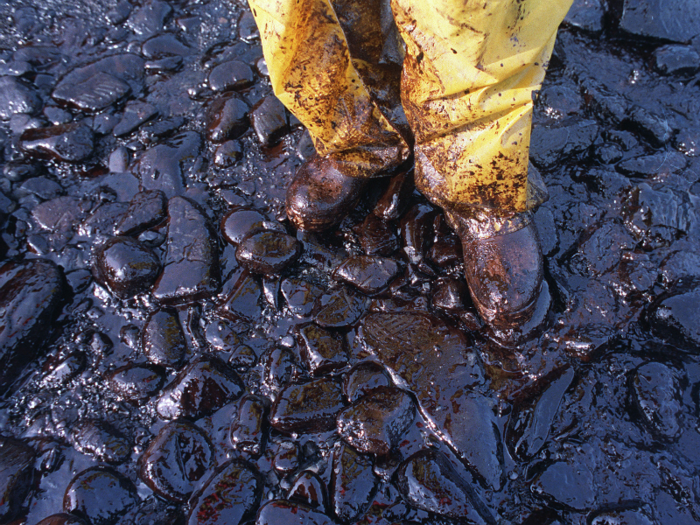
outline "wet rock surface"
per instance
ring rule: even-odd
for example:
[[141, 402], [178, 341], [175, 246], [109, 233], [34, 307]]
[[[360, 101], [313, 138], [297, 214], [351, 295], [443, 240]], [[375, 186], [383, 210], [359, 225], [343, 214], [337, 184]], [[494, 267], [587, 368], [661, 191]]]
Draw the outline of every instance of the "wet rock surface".
[[464, 280], [461, 246], [441, 213], [414, 189], [412, 167], [386, 180], [371, 181], [368, 194], [337, 230], [323, 234], [295, 232], [284, 212], [285, 191], [296, 169], [314, 151], [309, 135], [273, 96], [257, 29], [245, 3], [145, 0], [141, 2], [6, 0], [0, 23], [0, 366], [0, 523], [110, 525], [210, 523], [395, 525], [481, 523], [602, 525], [612, 523], [699, 523], [697, 418], [700, 342], [696, 319], [700, 304], [700, 143], [697, 3], [690, 0], [576, 0], [560, 31], [545, 83], [535, 104], [530, 169], [546, 181], [551, 198], [534, 214], [547, 259], [545, 277], [553, 301], [542, 328], [508, 349], [495, 343], [475, 312]]

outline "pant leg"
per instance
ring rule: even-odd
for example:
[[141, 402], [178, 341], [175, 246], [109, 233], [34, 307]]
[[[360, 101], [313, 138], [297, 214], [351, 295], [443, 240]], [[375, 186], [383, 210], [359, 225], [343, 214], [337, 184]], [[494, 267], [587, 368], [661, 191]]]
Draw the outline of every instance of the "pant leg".
[[[408, 157], [410, 149], [406, 141], [382, 111], [380, 100], [371, 93], [371, 79], [379, 79], [381, 75], [360, 74], [371, 72], [374, 58], [381, 56], [382, 41], [363, 48], [357, 35], [353, 35], [352, 47], [358, 50], [365, 49], [366, 53], [354, 60], [351, 56], [349, 42], [331, 0], [248, 0], [260, 31], [263, 49], [275, 94], [285, 105], [309, 130], [319, 154], [332, 157], [348, 175], [363, 177], [396, 166]], [[344, 24], [349, 27], [366, 17], [361, 10], [355, 9], [355, 13], [348, 11]], [[371, 26], [368, 32], [368, 39], [379, 37]]]
[[432, 0], [425, 2], [410, 0], [391, 0], [397, 25], [407, 47], [401, 86], [404, 109], [415, 136], [416, 185], [425, 195], [438, 205], [463, 212], [485, 211], [505, 215], [530, 209], [546, 199], [546, 190], [541, 180], [528, 176], [528, 162], [534, 91], [540, 89], [555, 40], [557, 29], [573, 0]]

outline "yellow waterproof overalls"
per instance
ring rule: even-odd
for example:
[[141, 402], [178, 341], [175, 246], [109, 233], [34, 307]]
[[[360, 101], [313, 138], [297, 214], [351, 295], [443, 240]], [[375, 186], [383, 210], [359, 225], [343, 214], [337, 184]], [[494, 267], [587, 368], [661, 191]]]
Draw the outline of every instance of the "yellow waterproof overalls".
[[531, 209], [547, 198], [543, 182], [527, 172], [534, 92], [541, 87], [558, 28], [573, 0], [389, 0], [355, 0], [248, 0], [258, 26], [274, 92], [287, 108], [309, 129], [318, 153], [331, 156], [352, 176], [374, 176], [405, 161], [413, 144], [416, 165], [415, 178], [418, 189], [435, 204], [461, 212], [479, 210], [502, 216]]

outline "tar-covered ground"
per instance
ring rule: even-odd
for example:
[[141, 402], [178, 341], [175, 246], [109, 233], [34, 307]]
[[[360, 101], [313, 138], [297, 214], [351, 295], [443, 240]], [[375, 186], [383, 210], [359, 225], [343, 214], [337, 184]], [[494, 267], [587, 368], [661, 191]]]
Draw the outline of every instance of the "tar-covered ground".
[[546, 282], [553, 301], [540, 331], [509, 349], [493, 342], [470, 303], [457, 240], [440, 212], [412, 189], [410, 172], [375, 183], [361, 205], [330, 235], [296, 233], [284, 216], [284, 191], [295, 170], [314, 150], [303, 128], [272, 95], [256, 27], [244, 2], [136, 0], [3, 0], [0, 13], [0, 523], [37, 525], [308, 524], [686, 524], [700, 522], [700, 359], [700, 4], [692, 0], [578, 0], [560, 31], [549, 73], [536, 105], [531, 160], [548, 185], [551, 198], [535, 214], [546, 258]]

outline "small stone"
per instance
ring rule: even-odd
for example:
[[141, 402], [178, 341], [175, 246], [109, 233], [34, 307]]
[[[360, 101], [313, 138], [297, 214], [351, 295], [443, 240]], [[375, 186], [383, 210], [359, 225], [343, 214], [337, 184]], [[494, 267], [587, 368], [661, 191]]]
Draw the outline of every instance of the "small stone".
[[301, 244], [293, 237], [285, 233], [274, 231], [265, 231], [253, 234], [241, 241], [236, 252], [236, 257], [239, 262], [253, 272], [268, 275], [278, 273], [296, 260], [301, 253]]
[[226, 297], [220, 307], [219, 311], [221, 316], [229, 318], [234, 321], [241, 319], [247, 321], [255, 321], [259, 320], [262, 314], [262, 308], [261, 304], [262, 292], [260, 285], [250, 273], [246, 271], [240, 275], [236, 281], [231, 287], [231, 291]]
[[344, 376], [343, 385], [343, 391], [348, 402], [353, 403], [373, 391], [382, 387], [386, 387], [393, 386], [391, 379], [383, 367], [376, 363], [372, 362], [358, 363], [348, 374]]
[[644, 178], [678, 173], [686, 167], [687, 163], [687, 159], [683, 154], [676, 152], [664, 152], [637, 157], [627, 160], [621, 162], [617, 165], [617, 169], [628, 176]]
[[700, 54], [690, 46], [678, 45], [666, 45], [656, 49], [654, 53], [655, 66], [658, 71], [664, 74], [679, 74], [690, 75], [700, 69]]
[[153, 295], [159, 300], [165, 302], [179, 302], [196, 300], [211, 295], [217, 291], [219, 286], [219, 259], [216, 238], [212, 231], [205, 214], [196, 204], [184, 197], [172, 197], [168, 204], [168, 220], [167, 253], [163, 272], [153, 288]]
[[95, 467], [82, 471], [72, 479], [66, 490], [63, 502], [64, 511], [74, 514], [83, 519], [92, 525], [114, 525], [128, 510], [139, 502], [138, 494], [132, 482], [121, 474], [109, 468]]
[[457, 472], [444, 455], [435, 449], [426, 449], [418, 452], [401, 464], [397, 472], [397, 485], [401, 494], [411, 506], [444, 516], [460, 519], [465, 519], [468, 523], [483, 524], [496, 522], [490, 513], [479, 499], [472, 485], [473, 481], [467, 471]]
[[436, 284], [435, 290], [432, 297], [432, 303], [434, 307], [449, 312], [459, 312], [465, 310], [465, 301], [469, 296], [469, 291], [465, 282], [452, 278], [448, 278], [443, 280], [439, 280]]
[[57, 513], [59, 514], [54, 514], [40, 521], [37, 525], [86, 525], [86, 523], [81, 519], [77, 517], [70, 514], [64, 513]]
[[266, 409], [263, 400], [256, 396], [246, 394], [238, 401], [236, 415], [231, 422], [230, 431], [230, 441], [234, 448], [255, 458], [260, 456], [263, 450], [264, 432]]
[[241, 208], [236, 208], [224, 215], [221, 222], [221, 230], [224, 237], [230, 244], [237, 245], [243, 241], [243, 239], [256, 233], [261, 232], [268, 229], [265, 224], [269, 222], [267, 217], [256, 210]]
[[[139, 476], [142, 481], [157, 494], [165, 499], [179, 503], [186, 502], [194, 489], [195, 485], [208, 471], [213, 465], [213, 451], [209, 440], [202, 430], [193, 424], [185, 421], [166, 424], [139, 459]], [[172, 460], [177, 457], [177, 461]]]
[[214, 155], [214, 163], [218, 168], [227, 168], [232, 166], [243, 157], [243, 150], [239, 141], [231, 140], [220, 144], [216, 149]]
[[365, 396], [361, 398], [339, 414], [337, 421], [339, 432], [343, 439], [361, 453], [372, 453], [378, 455], [386, 455], [394, 448], [399, 445], [401, 439], [415, 418], [416, 412], [415, 404], [409, 395], [402, 390], [388, 386], [374, 389]]
[[127, 298], [146, 291], [153, 285], [161, 270], [160, 260], [153, 252], [140, 242], [128, 237], [114, 237], [96, 249], [94, 258], [93, 273], [96, 280], [109, 289], [120, 298]]
[[310, 324], [300, 330], [299, 334], [302, 340], [301, 355], [307, 369], [313, 376], [324, 375], [344, 367], [348, 363], [348, 358], [344, 338], [341, 334], [321, 328], [314, 324]]
[[598, 32], [602, 30], [603, 26], [603, 19], [606, 11], [604, 6], [602, 0], [576, 0], [567, 14], [565, 18], [565, 22], [585, 30], [593, 32]]
[[50, 158], [70, 162], [78, 162], [86, 159], [92, 154], [94, 146], [94, 136], [89, 127], [80, 123], [71, 123], [45, 128], [28, 129], [21, 134], [20, 139], [22, 148], [34, 155], [41, 158]]
[[281, 474], [283, 475], [287, 475], [297, 469], [299, 465], [299, 452], [297, 444], [292, 441], [279, 441], [271, 446], [270, 454], [273, 456], [272, 461], [273, 468]]
[[177, 368], [184, 357], [187, 350], [187, 345], [179, 318], [175, 311], [167, 309], [162, 309], [150, 316], [144, 328], [143, 335], [143, 351], [148, 360], [155, 365]]
[[300, 504], [290, 502], [283, 500], [273, 500], [263, 505], [260, 509], [258, 513], [255, 525], [279, 525], [283, 524], [314, 525], [338, 525], [335, 521], [320, 512]]
[[119, 146], [110, 154], [108, 162], [108, 167], [111, 173], [123, 173], [127, 171], [129, 162], [129, 150], [123, 146]]
[[440, 268], [447, 268], [462, 262], [462, 249], [461, 242], [456, 235], [447, 235], [438, 239], [430, 248], [427, 253], [428, 259]]
[[0, 76], [0, 118], [4, 120], [10, 119], [14, 114], [33, 114], [41, 107], [41, 101], [35, 91], [17, 78], [13, 76]]
[[700, 309], [700, 289], [691, 290], [659, 297], [650, 307], [648, 318], [653, 331], [661, 337], [682, 349], [695, 353], [700, 353], [700, 327], [697, 322], [697, 313]]
[[326, 486], [322, 479], [316, 474], [310, 471], [304, 471], [294, 480], [288, 494], [288, 499], [292, 501], [297, 502], [321, 512], [327, 512], [328, 506], [328, 498]]
[[357, 256], [353, 256], [345, 260], [335, 272], [334, 276], [345, 281], [354, 286], [364, 293], [369, 295], [377, 293], [387, 288], [389, 284], [398, 274], [400, 270], [396, 261], [392, 259], [384, 258], [378, 256], [361, 255]]
[[274, 401], [277, 397], [282, 389], [288, 384], [294, 372], [295, 366], [294, 356], [290, 350], [282, 348], [274, 348], [261, 356], [261, 361], [263, 368], [262, 382], [260, 386], [262, 394]]
[[44, 369], [48, 368], [48, 373], [42, 379], [42, 384], [50, 388], [55, 388], [66, 384], [69, 382], [84, 370], [86, 366], [86, 359], [84, 353], [76, 351], [71, 353], [57, 363], [51, 363], [47, 368], [48, 362]]
[[282, 279], [280, 288], [288, 307], [292, 314], [298, 317], [306, 317], [311, 314], [316, 304], [317, 300], [322, 295], [322, 289], [315, 284], [293, 277]]
[[330, 486], [332, 507], [336, 516], [343, 522], [352, 522], [361, 517], [368, 509], [377, 490], [378, 480], [373, 471], [373, 462], [371, 457], [359, 454], [349, 446], [343, 444], [335, 448], [333, 458], [333, 468]]
[[184, 56], [191, 53], [191, 49], [187, 46], [179, 41], [173, 34], [161, 34], [147, 40], [142, 44], [141, 51], [143, 56], [149, 59], [160, 59], [165, 57], [178, 56]]
[[33, 486], [34, 480], [34, 471], [35, 453], [33, 449], [21, 441], [5, 437], [0, 437], [0, 520], [4, 523], [10, 523], [15, 519], [26, 497]]
[[344, 328], [356, 324], [365, 313], [367, 306], [365, 298], [343, 287], [321, 297], [318, 311], [313, 320], [319, 325], [326, 328]]
[[165, 419], [174, 419], [186, 417], [195, 419], [213, 412], [227, 403], [241, 396], [244, 390], [242, 382], [236, 373], [225, 363], [217, 358], [211, 357], [200, 357], [180, 372], [176, 378], [165, 388], [157, 403], [157, 413]]
[[175, 505], [165, 502], [159, 498], [151, 496], [147, 499], [134, 507], [118, 522], [118, 525], [172, 525], [175, 523], [181, 523], [182, 517], [180, 509]]
[[88, 419], [80, 422], [71, 430], [71, 439], [76, 450], [84, 454], [92, 455], [99, 461], [115, 464], [124, 462], [130, 456], [131, 448], [129, 441], [110, 425], [98, 420]]
[[697, 23], [700, 18], [700, 6], [691, 0], [671, 0], [667, 1], [651, 0], [624, 0], [620, 28], [625, 31], [637, 35], [679, 42], [685, 42], [700, 34]]
[[128, 364], [115, 370], [107, 376], [110, 387], [114, 392], [131, 402], [138, 403], [146, 400], [159, 391], [164, 382], [164, 377], [158, 368], [148, 365], [144, 365]]
[[623, 122], [625, 125], [632, 126], [654, 146], [661, 147], [665, 145], [671, 138], [673, 133], [668, 121], [663, 114], [652, 112], [640, 106], [635, 106], [626, 111]]
[[238, 460], [234, 460], [221, 466], [214, 474], [190, 500], [190, 511], [187, 525], [210, 525], [221, 524], [238, 525], [253, 517], [260, 503], [263, 487], [263, 481], [259, 473], [248, 463]]
[[284, 433], [320, 432], [333, 430], [336, 425], [335, 419], [337, 415], [344, 407], [344, 403], [341, 388], [334, 379], [319, 379], [300, 385], [291, 385], [282, 391], [272, 407], [270, 414], [270, 423], [273, 428]]
[[167, 201], [163, 192], [155, 190], [156, 191], [144, 191], [137, 193], [131, 201], [127, 211], [117, 225], [115, 231], [116, 235], [133, 235], [158, 224], [164, 220], [166, 216]]
[[548, 500], [552, 500], [565, 507], [577, 511], [589, 510], [594, 503], [596, 494], [593, 476], [589, 470], [583, 465], [573, 465], [559, 461], [552, 464], [541, 474], [536, 478], [530, 487], [533, 493]]
[[219, 98], [212, 102], [207, 111], [207, 129], [208, 135], [211, 141], [217, 143], [223, 142], [227, 140], [238, 138], [246, 132], [249, 126], [248, 116], [249, 108], [247, 104], [241, 99], [235, 95], [231, 95], [223, 98]]
[[363, 251], [368, 255], [379, 255], [388, 256], [395, 252], [400, 246], [400, 240], [394, 228], [374, 214], [368, 214], [363, 223], [353, 228], [353, 230], [358, 236]]
[[285, 106], [273, 95], [268, 95], [252, 107], [250, 114], [250, 119], [256, 134], [260, 142], [264, 146], [272, 146], [288, 131], [288, 127]]
[[681, 404], [681, 394], [677, 378], [670, 368], [660, 363], [652, 362], [641, 366], [635, 372], [632, 379], [631, 389], [634, 406], [641, 417], [642, 423], [657, 437], [664, 441], [674, 441], [679, 437], [681, 430], [679, 418], [682, 409]]
[[213, 68], [209, 74], [209, 85], [213, 91], [218, 92], [241, 89], [251, 86], [255, 79], [253, 71], [246, 63], [236, 60], [232, 60], [220, 64]]
[[608, 510], [598, 514], [590, 521], [590, 525], [658, 525], [658, 523], [650, 518], [643, 512], [641, 510], [627, 509], [621, 509], [619, 510]]
[[154, 106], [148, 103], [136, 101], [133, 101], [126, 104], [122, 117], [119, 123], [113, 128], [112, 133], [115, 137], [122, 137], [136, 130], [139, 126], [157, 115], [158, 111]]
[[159, 32], [163, 30], [165, 22], [172, 13], [173, 9], [167, 2], [160, 0], [151, 0], [132, 12], [128, 19], [127, 24], [136, 34], [143, 36], [151, 35]]

